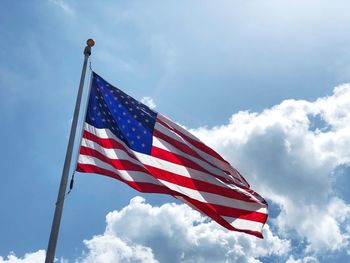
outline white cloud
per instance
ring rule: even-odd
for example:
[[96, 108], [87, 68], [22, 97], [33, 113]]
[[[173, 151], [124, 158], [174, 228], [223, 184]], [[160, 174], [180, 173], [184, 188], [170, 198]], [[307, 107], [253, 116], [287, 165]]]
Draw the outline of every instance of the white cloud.
[[[200, 128], [193, 130], [195, 134], [222, 154], [238, 168], [256, 190], [279, 207], [280, 213], [274, 216], [264, 228], [265, 239], [261, 240], [241, 233], [227, 231], [220, 226], [185, 205], [167, 204], [158, 207], [147, 204], [142, 197], [134, 197], [129, 205], [118, 211], [111, 212], [106, 216], [107, 224], [105, 232], [84, 242], [87, 249], [76, 262], [187, 262], [260, 262], [272, 256], [280, 261], [304, 263], [318, 262], [330, 255], [349, 254], [350, 238], [350, 204], [337, 193], [336, 178], [333, 174], [339, 166], [350, 164], [350, 85], [344, 85], [336, 88], [331, 96], [320, 98], [313, 102], [302, 100], [287, 100], [260, 113], [242, 112], [232, 115], [229, 124], [210, 128]], [[0, 257], [0, 262], [31, 262], [32, 257], [45, 255], [42, 250], [35, 253], [25, 255], [23, 259], [19, 259], [14, 255], [9, 255], [6, 261]]]
[[104, 234], [106, 235], [94, 236], [91, 240], [83, 241], [89, 250], [88, 254], [84, 255], [79, 261], [85, 263], [110, 263], [127, 262], [150, 263], [158, 263], [158, 261], [154, 259], [154, 256], [151, 248], [145, 247], [140, 245], [136, 245], [129, 241], [124, 241], [114, 235]]
[[286, 262], [287, 263], [315, 263], [320, 262], [314, 257], [308, 256], [304, 258], [300, 259], [296, 259], [292, 256], [290, 256]]
[[13, 253], [12, 253], [5, 258], [4, 258], [0, 256], [0, 263], [37, 263], [44, 262], [45, 258], [45, 251], [43, 250], [38, 250], [40, 251], [25, 254], [23, 258], [19, 258]]
[[221, 153], [237, 167], [260, 193], [280, 206], [281, 212], [273, 221], [278, 228], [280, 234], [289, 235], [295, 230], [298, 234], [300, 239], [306, 238], [307, 245], [305, 252], [310, 253], [318, 253], [341, 250], [349, 245], [349, 230], [350, 218], [350, 205], [338, 197], [332, 183], [332, 173], [337, 166], [350, 163], [350, 85], [346, 84], [335, 88], [332, 96], [324, 97], [312, 102], [301, 100], [287, 100], [275, 106], [260, 113], [240, 112], [232, 116], [229, 124], [211, 128], [200, 128], [192, 131], [199, 137]]
[[159, 207], [148, 205], [142, 197], [136, 197], [131, 200], [129, 205], [118, 211], [110, 212], [107, 216], [107, 225], [105, 233], [85, 242], [89, 251], [82, 257], [81, 262], [174, 262], [197, 262], [260, 262], [257, 258], [272, 255], [285, 257], [290, 249], [290, 242], [275, 236], [267, 225], [264, 230], [265, 239], [263, 240], [243, 234], [226, 230], [214, 222], [208, 220], [196, 211], [183, 204], [179, 205], [172, 203], [163, 205]]
[[50, 2], [54, 4], [63, 10], [66, 14], [71, 15], [73, 15], [75, 12], [69, 4], [68, 4], [63, 0], [50, 0]]
[[153, 109], [157, 106], [156, 105], [154, 101], [151, 97], [147, 96], [146, 96], [142, 98], [141, 101], [141, 102], [149, 107], [149, 108]]

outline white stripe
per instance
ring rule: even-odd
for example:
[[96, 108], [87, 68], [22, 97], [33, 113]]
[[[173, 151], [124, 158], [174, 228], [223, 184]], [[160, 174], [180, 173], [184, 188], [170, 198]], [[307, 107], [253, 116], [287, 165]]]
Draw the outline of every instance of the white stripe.
[[180, 150], [176, 147], [164, 140], [155, 136], [154, 135], [152, 145], [157, 147], [169, 151], [167, 152], [175, 153], [190, 160], [212, 173], [222, 177], [226, 177], [226, 174], [221, 170], [191, 155], [187, 154]]
[[[221, 219], [222, 218], [231, 225], [237, 229], [244, 230], [249, 230], [254, 231], [261, 232], [262, 228], [264, 224], [260, 222], [253, 221], [237, 218], [236, 218], [225, 216], [220, 215]], [[180, 200], [188, 205], [192, 208], [201, 212], [203, 212], [202, 211], [189, 201], [185, 199], [181, 196], [173, 196], [176, 198]]]
[[[132, 158], [126, 154], [124, 154], [123, 159], [127, 160], [131, 160], [137, 164], [144, 167], [143, 164], [162, 169], [178, 175], [183, 176], [188, 178], [192, 178], [204, 181], [210, 183], [215, 183], [218, 185], [222, 186], [222, 182], [220, 185], [220, 181], [213, 177], [209, 176], [205, 173], [180, 165], [154, 157], [150, 156], [146, 154], [139, 153], [135, 151], [129, 150], [134, 157], [138, 160]], [[99, 152], [108, 158], [113, 159], [118, 159], [118, 155], [121, 153], [116, 153], [116, 149], [105, 148], [97, 143], [86, 139], [85, 142], [89, 141], [90, 142], [83, 145]], [[98, 133], [94, 135], [99, 136]]]
[[151, 183], [157, 185], [161, 185], [161, 184], [158, 180], [146, 173], [138, 171], [123, 170], [119, 170], [115, 168], [111, 165], [100, 160], [100, 159], [90, 156], [86, 155], [82, 155], [80, 154], [79, 156], [78, 163], [82, 164], [93, 165], [106, 170], [113, 172], [117, 174], [123, 179], [130, 182], [142, 182]]
[[[97, 143], [93, 141], [86, 138], [82, 138], [82, 141], [81, 146], [82, 146], [93, 149], [97, 151], [103, 155], [111, 159], [126, 160], [138, 165], [144, 167], [143, 164], [128, 155], [125, 150], [121, 149], [113, 148], [114, 149], [105, 148]], [[133, 155], [133, 152], [130, 154]]]
[[169, 182], [163, 180], [159, 180], [166, 186], [170, 189], [187, 196], [195, 200], [205, 203], [209, 203], [215, 205], [219, 205], [228, 207], [236, 209], [240, 209], [250, 211], [254, 211], [266, 214], [267, 213], [267, 209], [259, 204], [255, 203], [250, 203], [234, 199], [211, 193], [195, 190], [188, 188]]
[[[164, 126], [160, 123], [156, 121], [154, 129], [168, 136], [177, 141], [186, 145], [192, 149], [200, 156], [205, 160], [223, 170], [230, 173], [232, 177], [225, 174], [225, 177], [230, 180], [232, 180], [233, 179], [236, 183], [241, 184], [248, 186], [241, 178], [240, 176], [236, 174], [235, 170], [228, 164], [201, 150], [186, 140], [184, 139], [177, 133]], [[204, 143], [199, 141], [199, 142], [203, 144]]]
[[[97, 151], [108, 158], [112, 159], [127, 160], [135, 164], [143, 167], [147, 169], [143, 164], [147, 165], [174, 173], [179, 176], [182, 176], [187, 178], [191, 178], [215, 185], [226, 188], [230, 190], [239, 192], [258, 201], [253, 195], [243, 189], [240, 188], [233, 185], [228, 185], [224, 183], [220, 180], [214, 177], [198, 171], [197, 170], [193, 170], [184, 166], [172, 163], [158, 158], [145, 155], [140, 156], [138, 153], [131, 150], [129, 151], [134, 157], [138, 159], [131, 158], [124, 150], [118, 149], [113, 149], [105, 148], [97, 143], [86, 138], [83, 138], [82, 142], [82, 146], [93, 149]], [[139, 156], [141, 159], [140, 161]]]
[[[163, 140], [153, 136], [153, 146], [160, 148], [169, 152], [178, 154], [186, 158], [203, 167], [209, 171], [219, 176], [225, 177], [226, 174], [221, 170], [217, 169], [202, 161], [185, 153], [173, 146], [169, 144]], [[190, 176], [182, 174], [184, 176], [189, 177], [210, 183], [223, 187], [228, 188], [231, 190], [234, 190], [243, 194], [250, 197], [258, 202], [261, 202], [261, 197], [260, 199], [255, 196], [249, 192], [232, 184], [228, 184], [223, 182], [219, 179], [205, 173], [201, 173], [200, 176], [192, 175], [192, 172]], [[171, 162], [170, 163], [174, 165], [177, 165]], [[191, 168], [187, 168], [186, 168], [186, 171]], [[194, 168], [195, 172], [197, 170]], [[220, 174], [217, 173], [221, 172]]]
[[238, 229], [245, 230], [249, 230], [254, 231], [261, 232], [262, 229], [264, 224], [260, 222], [253, 221], [237, 218], [229, 217], [225, 216], [221, 216], [224, 220], [228, 222], [229, 224]]
[[[171, 183], [162, 180], [158, 180], [165, 184], [171, 189], [188, 196], [199, 201], [204, 202], [236, 208], [251, 211], [257, 211], [262, 213], [266, 213], [266, 209], [263, 205], [255, 203], [243, 201], [210, 193], [205, 192], [201, 192], [182, 186]], [[130, 150], [133, 154], [140, 162], [140, 163], [171, 172], [180, 176], [184, 176], [190, 178], [202, 179], [200, 180], [211, 178], [208, 175], [199, 171], [156, 158], [148, 155]], [[108, 149], [101, 146], [91, 141], [93, 147], [92, 148], [99, 151], [102, 154], [111, 159], [117, 159], [113, 149]], [[98, 129], [94, 127], [88, 131], [99, 137], [102, 136], [106, 136], [110, 131], [107, 129]], [[205, 195], [207, 199], [202, 199]], [[119, 140], [115, 136], [115, 140]]]
[[[161, 180], [157, 181], [156, 179], [143, 172], [131, 171], [117, 170], [112, 166], [94, 157], [84, 155], [80, 155], [78, 163], [83, 164], [93, 165], [116, 173], [121, 176], [124, 180], [131, 182], [138, 182], [149, 183], [157, 185], [163, 185], [167, 187], [180, 193], [182, 192], [180, 186]], [[262, 223], [248, 220], [234, 218], [225, 216], [220, 216], [223, 218], [234, 227], [238, 229], [244, 229], [256, 231], [260, 231], [263, 225]], [[192, 199], [206, 203], [210, 203], [215, 204], [215, 202], [210, 202], [208, 197], [207, 195], [205, 199], [197, 196], [191, 195], [187, 195]], [[200, 210], [186, 200], [179, 196], [175, 197], [187, 203], [195, 209]], [[222, 198], [221, 196], [217, 197], [214, 194], [214, 198]], [[194, 190], [193, 190], [193, 192], [199, 192]], [[232, 208], [238, 208], [237, 206]]]
[[202, 143], [199, 139], [182, 127], [175, 122], [170, 119], [167, 117], [159, 113], [158, 112], [157, 116], [160, 120], [166, 123], [170, 126], [173, 127], [178, 130], [182, 133], [194, 140], [199, 142]]

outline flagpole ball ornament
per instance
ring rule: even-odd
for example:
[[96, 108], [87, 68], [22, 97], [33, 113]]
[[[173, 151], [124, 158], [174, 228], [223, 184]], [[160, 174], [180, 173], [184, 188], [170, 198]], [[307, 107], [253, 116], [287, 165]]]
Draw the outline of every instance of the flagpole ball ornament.
[[89, 56], [91, 55], [91, 46], [92, 48], [95, 44], [95, 41], [92, 39], [88, 39], [86, 42], [87, 45], [84, 50], [84, 55]]
[[95, 41], [93, 39], [89, 39], [86, 41], [87, 45], [87, 46], [92, 47], [95, 45]]

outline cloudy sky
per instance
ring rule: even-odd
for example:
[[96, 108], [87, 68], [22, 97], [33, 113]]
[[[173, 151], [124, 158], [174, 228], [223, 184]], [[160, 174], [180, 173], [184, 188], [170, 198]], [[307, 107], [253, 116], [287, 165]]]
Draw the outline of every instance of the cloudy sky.
[[74, 190], [66, 199], [57, 251], [58, 262], [96, 263], [113, 262], [175, 262], [286, 262], [290, 263], [349, 262], [350, 254], [350, 77], [350, 2], [346, 0], [292, 0], [170, 1], [102, 1], [52, 0], [17, 1], [3, 0], [0, 9], [0, 117], [1, 121], [0, 228], [0, 263], [34, 263], [43, 261], [48, 240], [81, 70], [85, 40], [91, 37], [97, 40], [91, 58], [93, 69], [108, 81], [185, 126], [231, 162], [270, 204], [270, 217], [263, 231], [265, 239], [261, 240], [247, 235], [228, 231], [172, 198], [164, 195], [142, 194], [115, 180], [94, 174], [77, 174]]

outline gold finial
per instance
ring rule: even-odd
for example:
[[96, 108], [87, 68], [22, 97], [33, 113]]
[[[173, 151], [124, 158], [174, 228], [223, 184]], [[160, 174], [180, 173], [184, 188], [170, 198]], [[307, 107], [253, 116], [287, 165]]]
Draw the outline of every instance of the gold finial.
[[92, 39], [88, 39], [86, 43], [87, 43], [87, 46], [92, 47], [95, 45], [95, 41]]

